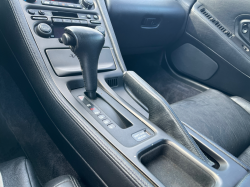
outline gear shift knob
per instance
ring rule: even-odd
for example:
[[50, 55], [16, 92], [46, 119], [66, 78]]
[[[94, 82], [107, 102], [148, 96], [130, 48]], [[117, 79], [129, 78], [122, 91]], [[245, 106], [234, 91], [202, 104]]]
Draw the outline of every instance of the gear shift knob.
[[72, 51], [78, 58], [80, 62], [81, 67], [84, 81], [84, 85], [87, 93], [87, 96], [91, 99], [95, 99], [96, 97], [97, 83], [97, 74], [98, 62], [99, 56], [104, 44], [105, 41], [104, 34], [98, 30], [100, 28], [94, 29], [88, 27], [76, 26], [65, 27], [65, 32], [62, 36], [61, 40], [65, 45], [69, 45]]

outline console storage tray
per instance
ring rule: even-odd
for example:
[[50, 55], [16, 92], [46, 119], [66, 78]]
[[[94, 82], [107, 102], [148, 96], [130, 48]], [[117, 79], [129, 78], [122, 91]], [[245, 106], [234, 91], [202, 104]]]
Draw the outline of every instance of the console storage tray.
[[200, 167], [197, 165], [186, 156], [184, 155], [170, 144], [164, 143], [150, 150], [143, 154], [140, 158], [142, 163], [160, 182], [166, 186], [174, 186], [197, 187], [203, 186], [201, 187], [213, 186], [215, 182], [211, 175], [210, 175]]

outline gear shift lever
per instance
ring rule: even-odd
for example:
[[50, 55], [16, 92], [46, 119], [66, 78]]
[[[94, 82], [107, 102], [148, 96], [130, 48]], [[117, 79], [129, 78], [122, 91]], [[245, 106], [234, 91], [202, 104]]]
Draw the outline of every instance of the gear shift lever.
[[100, 53], [103, 47], [105, 41], [104, 34], [104, 29], [101, 27], [96, 27], [96, 29], [94, 29], [86, 27], [76, 26], [65, 27], [65, 32], [62, 36], [61, 40], [65, 45], [69, 45], [74, 54], [77, 56], [80, 62], [81, 67], [84, 81], [84, 85], [86, 89], [87, 95], [90, 99], [95, 99], [96, 97], [97, 83], [97, 75], [98, 61]]

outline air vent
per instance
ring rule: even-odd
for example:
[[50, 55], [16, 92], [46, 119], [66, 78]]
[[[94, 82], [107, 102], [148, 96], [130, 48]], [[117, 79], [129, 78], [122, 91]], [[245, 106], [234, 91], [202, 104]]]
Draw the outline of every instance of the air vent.
[[201, 8], [200, 11], [206, 18], [207, 16], [207, 20], [208, 19], [217, 27], [225, 34], [230, 38], [234, 35], [229, 31], [216, 19], [204, 8]]
[[113, 87], [117, 87], [118, 85], [118, 78], [109, 78], [111, 79], [106, 79], [107, 84], [112, 88]]

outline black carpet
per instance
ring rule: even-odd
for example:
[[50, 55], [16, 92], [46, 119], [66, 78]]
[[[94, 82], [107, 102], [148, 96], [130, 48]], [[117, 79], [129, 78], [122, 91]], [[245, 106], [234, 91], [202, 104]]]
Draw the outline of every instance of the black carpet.
[[147, 54], [149, 55], [140, 55], [128, 56], [124, 56], [124, 60], [128, 70], [134, 71], [143, 79], [150, 85], [167, 100], [169, 104], [170, 104], [174, 103], [201, 93], [201, 92], [186, 84], [177, 80], [165, 71], [160, 65], [160, 59], [156, 57], [153, 55]]
[[18, 157], [25, 156], [25, 155], [21, 147], [17, 141], [15, 137], [8, 127], [6, 123], [6, 120], [2, 113], [1, 109], [0, 112], [0, 163], [2, 163], [13, 159]]
[[77, 174], [57, 147], [46, 132], [30, 107], [27, 103], [16, 85], [10, 76], [1, 65], [0, 67], [0, 161], [3, 162], [21, 156], [26, 156], [31, 162], [41, 184], [43, 184], [52, 179], [62, 175], [69, 174], [80, 180]]

